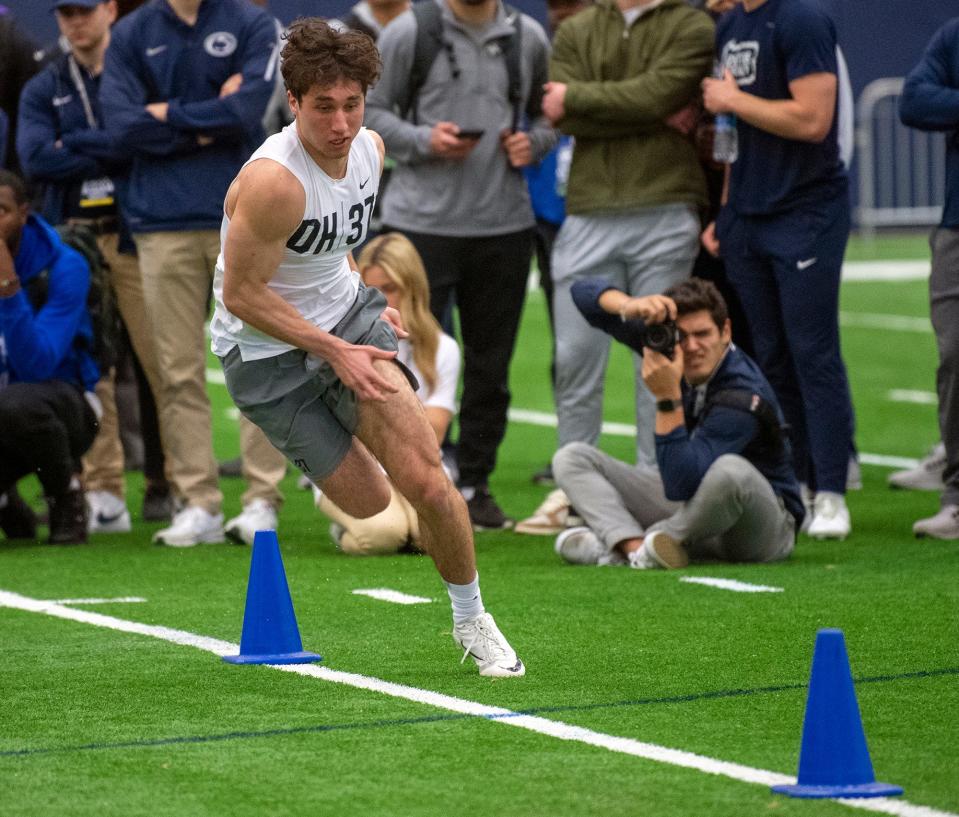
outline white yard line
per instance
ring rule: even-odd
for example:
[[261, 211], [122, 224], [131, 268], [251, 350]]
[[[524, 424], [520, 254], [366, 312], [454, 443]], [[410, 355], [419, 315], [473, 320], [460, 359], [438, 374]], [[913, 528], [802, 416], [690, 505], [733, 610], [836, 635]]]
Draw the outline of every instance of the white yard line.
[[147, 598], [131, 596], [129, 597], [101, 598], [83, 598], [48, 600], [48, 603], [60, 605], [94, 605], [116, 603], [143, 603], [147, 602]]
[[845, 327], [907, 332], [928, 334], [933, 332], [929, 317], [919, 317], [891, 314], [863, 313], [854, 312], [840, 312], [839, 317], [841, 325]]
[[927, 391], [899, 389], [892, 389], [887, 394], [887, 400], [894, 402], [900, 402], [924, 405], [938, 405], [938, 398], [935, 393]]
[[375, 588], [373, 589], [354, 589], [351, 594], [364, 596], [383, 601], [404, 605], [409, 605], [431, 603], [432, 599], [414, 595], [410, 595], [394, 590], [386, 588]]
[[[720, 760], [685, 751], [602, 733], [565, 723], [530, 715], [366, 676], [334, 670], [313, 664], [274, 666], [275, 669], [387, 695], [454, 712], [488, 719], [493, 722], [521, 728], [544, 735], [732, 779], [764, 786], [796, 783], [796, 777]], [[175, 629], [129, 621], [81, 610], [0, 590], [0, 606], [47, 615], [66, 620], [155, 638], [175, 644], [197, 648], [219, 656], [237, 654], [239, 645]], [[836, 801], [853, 808], [904, 817], [959, 817], [959, 815], [891, 798], [866, 799], [840, 799]]]
[[698, 584], [730, 591], [744, 593], [779, 593], [784, 592], [783, 588], [777, 587], [753, 584], [743, 582], [736, 580], [710, 577], [690, 576], [681, 576], [680, 581], [685, 583]]
[[844, 263], [842, 269], [842, 280], [859, 282], [866, 281], [896, 281], [923, 280], [929, 277], [931, 263], [929, 259], [921, 260], [861, 261]]
[[[510, 408], [508, 412], [508, 420], [513, 423], [553, 428], [558, 426], [557, 416], [552, 413], [520, 408]], [[866, 453], [860, 453], [859, 458], [862, 464], [894, 468], [913, 468], [918, 463], [917, 459], [897, 457]], [[610, 422], [603, 422], [601, 428], [603, 434], [620, 437], [635, 437], [636, 433], [634, 425], [628, 423]], [[225, 383], [223, 371], [209, 367], [206, 371], [207, 382], [221, 385]], [[235, 420], [239, 419], [239, 412], [234, 406], [225, 410], [225, 417]], [[906, 394], [906, 390], [894, 390], [890, 394]], [[873, 316], [877, 317], [890, 318], [896, 316]], [[908, 392], [917, 395], [921, 392]]]

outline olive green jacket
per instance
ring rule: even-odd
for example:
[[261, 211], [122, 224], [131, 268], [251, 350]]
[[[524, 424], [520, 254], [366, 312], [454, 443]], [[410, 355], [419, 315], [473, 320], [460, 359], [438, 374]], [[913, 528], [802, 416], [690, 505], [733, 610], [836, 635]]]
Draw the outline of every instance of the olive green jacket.
[[596, 4], [562, 23], [556, 33], [550, 67], [550, 81], [566, 83], [565, 114], [557, 126], [576, 140], [567, 189], [567, 211], [573, 215], [679, 203], [706, 207], [706, 183], [692, 141], [664, 123], [667, 118], [698, 97], [701, 80], [712, 72], [714, 27], [707, 14], [689, 7], [683, 0], [666, 0], [640, 17], [628, 28], [615, 0], [597, 0]]

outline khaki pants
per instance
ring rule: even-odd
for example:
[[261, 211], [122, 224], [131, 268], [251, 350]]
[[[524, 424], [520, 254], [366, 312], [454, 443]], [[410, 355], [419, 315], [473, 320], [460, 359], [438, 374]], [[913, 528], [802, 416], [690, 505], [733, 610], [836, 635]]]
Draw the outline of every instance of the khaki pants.
[[390, 484], [391, 497], [388, 507], [372, 517], [361, 519], [350, 516], [343, 511], [324, 494], [318, 508], [334, 522], [343, 526], [345, 531], [340, 541], [340, 547], [345, 554], [362, 556], [394, 554], [411, 540], [418, 545], [419, 534], [418, 519], [415, 511], [406, 499]]
[[155, 396], [170, 480], [176, 497], [187, 505], [199, 506], [212, 513], [218, 513], [222, 500], [212, 442], [211, 410], [206, 391], [206, 341], [204, 327], [208, 313], [213, 271], [220, 246], [217, 230], [192, 231], [142, 233], [135, 236], [143, 278], [144, 293], [159, 366], [159, 389]]
[[[207, 341], [204, 328], [208, 314], [213, 271], [219, 250], [219, 232], [214, 230], [142, 233], [135, 236], [143, 277], [143, 283], [159, 368], [158, 412], [170, 479], [176, 496], [185, 504], [199, 506], [212, 513], [219, 512], [222, 496], [218, 486], [217, 464], [213, 453], [211, 408], [206, 391]], [[281, 501], [278, 485], [285, 474], [285, 459], [252, 424], [241, 424], [241, 444], [244, 472], [249, 487], [243, 498], [244, 505], [255, 498], [263, 498], [278, 508]]]
[[248, 487], [241, 498], [244, 506], [257, 499], [265, 500], [277, 510], [282, 506], [283, 498], [278, 486], [286, 474], [287, 462], [286, 457], [274, 447], [260, 428], [242, 415], [240, 419], [240, 441], [242, 461], [242, 473]]
[[[158, 395], [159, 375], [153, 337], [146, 313], [143, 284], [140, 267], [135, 255], [120, 253], [118, 249], [119, 237], [117, 233], [107, 233], [97, 237], [98, 245], [110, 268], [110, 282], [115, 292], [119, 311], [128, 331], [133, 349], [143, 369], [154, 395]], [[103, 406], [103, 415], [98, 433], [93, 444], [83, 459], [84, 481], [86, 490], [106, 491], [124, 497], [125, 487], [123, 471], [124, 459], [120, 438], [114, 386], [114, 372], [103, 372], [95, 391]]]

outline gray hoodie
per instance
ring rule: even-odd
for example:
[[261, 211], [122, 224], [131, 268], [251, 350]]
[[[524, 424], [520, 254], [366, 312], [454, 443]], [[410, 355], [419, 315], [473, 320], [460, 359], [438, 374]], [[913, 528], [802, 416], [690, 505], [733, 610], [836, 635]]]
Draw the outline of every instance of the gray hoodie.
[[[476, 237], [506, 234], [532, 227], [535, 222], [523, 173], [510, 166], [498, 135], [511, 126], [513, 114], [508, 97], [508, 70], [497, 40], [512, 31], [512, 21], [501, 4], [493, 22], [478, 30], [455, 19], [443, 0], [435, 0], [441, 7], [446, 42], [452, 46], [459, 75], [454, 77], [447, 49], [440, 50], [419, 93], [416, 125], [412, 121], [412, 110], [405, 121], [396, 114], [396, 103], [409, 83], [416, 35], [416, 20], [411, 10], [403, 13], [385, 27], [377, 43], [383, 60], [382, 78], [367, 96], [365, 125], [382, 135], [389, 155], [397, 162], [382, 204], [384, 224], [409, 231], [456, 237]], [[557, 137], [539, 109], [529, 110], [531, 96], [540, 101], [542, 95], [530, 93], [548, 81], [548, 42], [541, 25], [521, 13], [521, 70], [523, 102], [535, 163], [553, 148]], [[429, 146], [431, 127], [440, 121], [453, 121], [463, 129], [485, 129], [483, 137], [465, 160], [453, 161], [432, 157]]]

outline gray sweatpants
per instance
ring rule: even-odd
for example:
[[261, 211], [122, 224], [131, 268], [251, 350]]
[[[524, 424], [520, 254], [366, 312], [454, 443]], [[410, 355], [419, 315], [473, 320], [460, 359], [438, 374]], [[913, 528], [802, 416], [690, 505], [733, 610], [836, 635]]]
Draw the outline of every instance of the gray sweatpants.
[[930, 241], [932, 252], [932, 269], [929, 282], [930, 313], [939, 353], [939, 365], [937, 371], [937, 386], [940, 433], [945, 446], [947, 463], [944, 478], [945, 486], [941, 501], [942, 505], [959, 504], [959, 228], [938, 228], [932, 234]]
[[682, 541], [692, 560], [715, 559], [740, 562], [768, 562], [786, 558], [792, 552], [795, 540], [795, 521], [766, 479], [749, 461], [739, 455], [727, 454], [718, 458], [707, 471], [697, 491], [691, 499], [683, 503], [667, 500], [658, 468], [646, 465], [630, 466], [587, 444], [574, 443], [564, 447], [553, 457], [555, 479], [589, 527], [610, 550], [623, 540], [642, 537], [653, 528]]
[[[552, 256], [554, 326], [556, 341], [556, 372], [555, 395], [558, 419], [558, 447], [574, 442], [598, 443], [602, 419], [603, 387], [610, 346], [610, 336], [589, 326], [573, 302], [569, 292], [575, 280], [601, 278], [634, 296], [656, 294], [689, 277], [699, 246], [700, 221], [689, 205], [674, 204], [616, 213], [567, 217], [557, 236]], [[654, 431], [654, 400], [642, 380], [640, 356], [633, 355], [636, 374], [637, 462], [655, 463]]]

